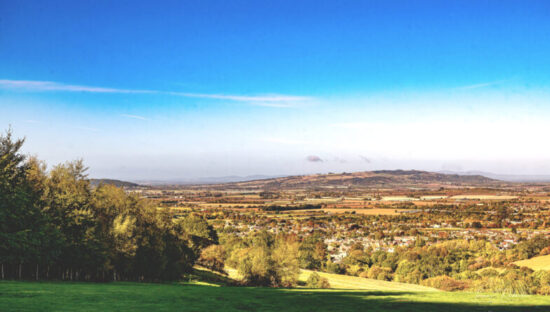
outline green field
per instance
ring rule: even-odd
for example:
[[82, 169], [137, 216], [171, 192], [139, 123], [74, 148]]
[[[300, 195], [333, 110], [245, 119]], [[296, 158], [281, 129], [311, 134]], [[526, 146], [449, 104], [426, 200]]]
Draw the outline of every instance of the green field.
[[191, 311], [380, 311], [502, 311], [550, 311], [550, 297], [536, 296], [509, 296], [493, 294], [434, 292], [343, 290], [280, 289], [241, 287], [219, 287], [211, 285], [183, 284], [111, 283], [106, 284], [90, 283], [44, 282], [5, 282], [0, 282], [0, 311]]

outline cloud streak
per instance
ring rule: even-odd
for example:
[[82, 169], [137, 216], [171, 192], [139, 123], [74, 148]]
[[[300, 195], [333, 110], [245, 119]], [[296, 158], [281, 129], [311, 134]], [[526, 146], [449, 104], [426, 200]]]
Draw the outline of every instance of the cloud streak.
[[137, 115], [125, 114], [121, 114], [120, 116], [128, 118], [136, 119], [141, 120], [148, 120], [148, 118], [141, 116]]
[[507, 81], [508, 80], [500, 80], [496, 81], [481, 83], [464, 86], [462, 86], [455, 89], [463, 90], [466, 90], [483, 88], [492, 86], [500, 84]]
[[[66, 84], [49, 81], [15, 80], [0, 79], [0, 88], [17, 90], [41, 92], [49, 91], [72, 92], [99, 93], [122, 94], [156, 94], [178, 96], [190, 98], [197, 98], [228, 101], [245, 103], [258, 106], [285, 108], [286, 107], [293, 107], [311, 101], [312, 97], [273, 94], [271, 95], [260, 95], [256, 96], [244, 95], [210, 94], [167, 91], [138, 89], [124, 89]], [[129, 114], [125, 117], [133, 118]]]
[[29, 91], [56, 91], [77, 92], [100, 93], [135, 93], [139, 94], [150, 93], [156, 93], [155, 91], [147, 90], [138, 90], [122, 89], [98, 87], [64, 84], [55, 82], [47, 81], [12, 80], [0, 80], [0, 87], [7, 89], [17, 89]]

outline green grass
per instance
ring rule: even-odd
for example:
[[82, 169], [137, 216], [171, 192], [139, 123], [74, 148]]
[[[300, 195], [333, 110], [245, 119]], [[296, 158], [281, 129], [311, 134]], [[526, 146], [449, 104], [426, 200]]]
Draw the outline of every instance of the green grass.
[[106, 283], [108, 284], [55, 282], [26, 282], [4, 281], [0, 283], [0, 311], [191, 311], [371, 311], [468, 311], [550, 311], [550, 297], [536, 296], [509, 296], [494, 294], [481, 294], [462, 292], [427, 292], [347, 290], [276, 289], [264, 288], [214, 286], [191, 284]]

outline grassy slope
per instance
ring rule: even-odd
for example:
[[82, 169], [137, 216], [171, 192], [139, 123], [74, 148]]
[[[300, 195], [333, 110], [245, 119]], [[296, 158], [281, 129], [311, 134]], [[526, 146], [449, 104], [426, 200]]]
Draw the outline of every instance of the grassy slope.
[[426, 292], [345, 290], [276, 289], [241, 287], [221, 287], [191, 284], [163, 284], [111, 283], [107, 284], [54, 282], [0, 282], [0, 311], [317, 311], [426, 311], [550, 311], [550, 297], [536, 296], [507, 296], [494, 294], [456, 293], [430, 291]]
[[532, 259], [523, 260], [515, 262], [515, 265], [528, 267], [534, 270], [550, 270], [550, 255], [544, 255], [546, 256], [541, 256], [530, 258]]
[[[320, 272], [316, 272], [322, 277], [328, 278], [331, 288], [335, 289], [358, 290], [392, 291], [400, 291], [415, 292], [422, 291], [426, 292], [435, 291], [439, 291], [439, 290], [432, 288], [419, 285], [394, 282], [383, 281], [352, 276]], [[225, 269], [228, 274], [228, 277], [234, 280], [239, 280], [242, 278], [236, 270], [232, 268], [226, 267]], [[301, 270], [299, 277], [299, 281], [305, 284], [309, 276], [314, 271], [306, 270]]]
[[[432, 288], [419, 285], [394, 282], [383, 281], [352, 276], [319, 272], [317, 273], [322, 277], [327, 278], [332, 288], [341, 289], [368, 290], [385, 291], [399, 291], [416, 292], [421, 291], [428, 292], [439, 291], [439, 290]], [[308, 270], [302, 270], [298, 280], [305, 282], [312, 272]]]

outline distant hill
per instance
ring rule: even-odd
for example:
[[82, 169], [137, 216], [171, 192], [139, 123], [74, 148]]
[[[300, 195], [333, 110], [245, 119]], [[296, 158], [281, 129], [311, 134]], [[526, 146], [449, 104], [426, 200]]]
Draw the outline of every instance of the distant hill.
[[92, 186], [97, 186], [100, 184], [108, 184], [113, 185], [119, 187], [124, 187], [129, 188], [138, 187], [141, 185], [132, 182], [124, 181], [113, 179], [90, 179], [90, 182]]
[[154, 186], [169, 185], [194, 185], [217, 184], [222, 184], [236, 182], [241, 182], [282, 177], [282, 175], [273, 176], [261, 175], [251, 175], [249, 176], [233, 176], [211, 177], [204, 177], [188, 179], [162, 180], [142, 180], [136, 181], [143, 185], [150, 185]]
[[490, 186], [496, 184], [502, 183], [502, 181], [479, 175], [470, 175], [448, 174], [414, 170], [380, 170], [378, 171], [372, 171], [349, 173], [323, 174], [303, 175], [238, 182], [220, 184], [210, 186], [213, 187], [236, 188], [259, 189], [281, 189], [339, 187], [384, 187], [393, 188], [391, 187], [438, 186], [452, 185], [461, 186]]
[[489, 172], [477, 171], [456, 172], [450, 171], [440, 171], [440, 173], [448, 174], [469, 175], [479, 175], [494, 179], [511, 182], [522, 182], [541, 183], [550, 182], [550, 175], [518, 174], [498, 174]]

